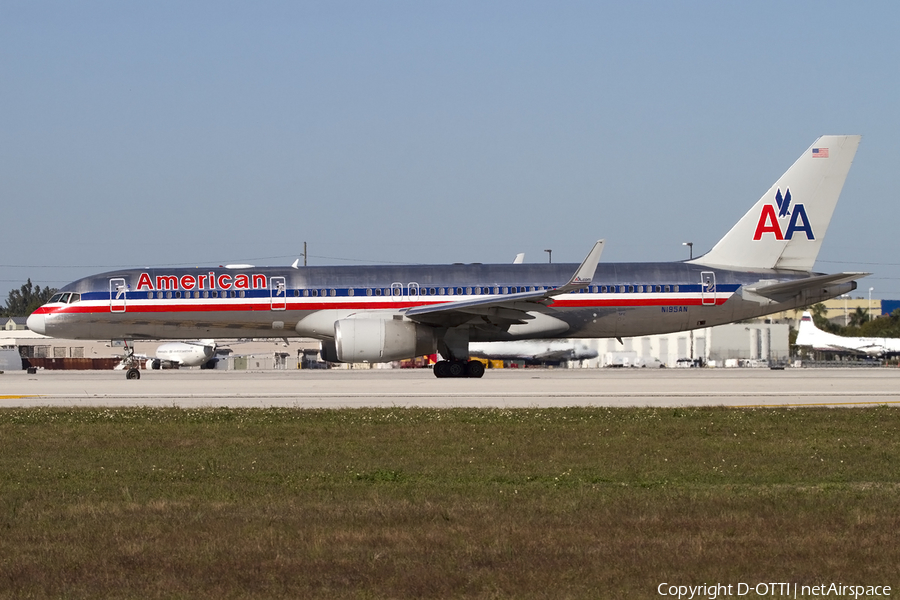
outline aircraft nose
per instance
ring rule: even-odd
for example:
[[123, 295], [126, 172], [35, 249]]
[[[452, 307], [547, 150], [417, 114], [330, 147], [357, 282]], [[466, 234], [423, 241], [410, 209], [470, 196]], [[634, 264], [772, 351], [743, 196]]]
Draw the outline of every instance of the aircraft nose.
[[28, 317], [26, 321], [26, 325], [28, 329], [42, 335], [45, 334], [45, 315], [33, 313]]

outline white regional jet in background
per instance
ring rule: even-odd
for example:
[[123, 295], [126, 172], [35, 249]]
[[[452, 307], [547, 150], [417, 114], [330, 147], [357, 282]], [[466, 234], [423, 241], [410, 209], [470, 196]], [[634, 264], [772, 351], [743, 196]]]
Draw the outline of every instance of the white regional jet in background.
[[[482, 377], [484, 365], [471, 359], [469, 343], [537, 339], [630, 337], [681, 331], [723, 324], [805, 306], [853, 291], [862, 273], [823, 274], [811, 272], [861, 137], [835, 134], [817, 139], [708, 253], [688, 261], [598, 264], [604, 242], [596, 242], [581, 264], [504, 264], [308, 267], [137, 268], [117, 270], [81, 279], [69, 284], [29, 317], [26, 325], [36, 333], [72, 339], [301, 338], [321, 339], [323, 359], [334, 362], [386, 362], [440, 352], [443, 359], [433, 367], [437, 377]], [[718, 207], [736, 195], [730, 190], [710, 190]], [[130, 368], [128, 378], [139, 378], [140, 371]]]
[[595, 358], [599, 355], [598, 351], [584, 343], [569, 339], [561, 340], [529, 340], [502, 342], [476, 342], [470, 343], [469, 350], [470, 356], [490, 359], [507, 360], [521, 360], [543, 362], [553, 362], [583, 360]]
[[190, 341], [184, 342], [171, 342], [160, 345], [156, 350], [155, 357], [149, 360], [153, 369], [163, 368], [167, 366], [192, 367], [199, 367], [203, 369], [215, 368], [217, 346], [215, 340], [208, 339], [195, 342]]
[[215, 368], [216, 361], [217, 347], [215, 340], [208, 340], [170, 342], [158, 346], [153, 356], [133, 353], [133, 348], [128, 347], [125, 359], [115, 368], [120, 369], [131, 368], [132, 359], [146, 359], [148, 368], [154, 369], [186, 367], [199, 367], [203, 369], [210, 369]]
[[801, 319], [796, 342], [797, 346], [809, 346], [816, 350], [876, 357], [883, 357], [900, 354], [900, 338], [845, 337], [822, 331], [815, 326], [811, 313], [804, 312]]

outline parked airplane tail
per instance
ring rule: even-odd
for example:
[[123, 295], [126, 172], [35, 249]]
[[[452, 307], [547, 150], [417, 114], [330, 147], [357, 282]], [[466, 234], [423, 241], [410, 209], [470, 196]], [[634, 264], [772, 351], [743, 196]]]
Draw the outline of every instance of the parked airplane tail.
[[709, 252], [691, 262], [706, 266], [746, 270], [783, 269], [808, 272], [812, 269], [859, 143], [861, 135], [829, 135], [818, 138], [724, 237]]
[[833, 342], [832, 338], [838, 337], [818, 329], [814, 323], [811, 313], [807, 311], [802, 314], [799, 326], [797, 338], [795, 344], [801, 346], [815, 346]]

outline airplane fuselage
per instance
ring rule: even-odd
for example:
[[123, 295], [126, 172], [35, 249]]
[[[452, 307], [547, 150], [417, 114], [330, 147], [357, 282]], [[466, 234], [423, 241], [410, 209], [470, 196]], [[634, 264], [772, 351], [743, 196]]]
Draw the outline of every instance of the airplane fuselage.
[[[49, 303], [35, 313], [46, 335], [79, 339], [170, 339], [240, 337], [310, 337], [327, 340], [334, 337], [333, 323], [337, 320], [371, 312], [401, 315], [406, 308], [504, 295], [561, 286], [578, 265], [566, 264], [469, 265], [272, 268], [133, 269], [114, 271], [78, 280], [61, 289], [63, 302]], [[787, 281], [809, 277], [809, 273], [767, 270], [750, 272], [711, 268], [685, 262], [611, 263], [597, 265], [590, 287], [557, 296], [547, 305], [538, 305], [537, 311], [566, 323], [566, 330], [538, 331], [542, 320], [504, 329], [473, 321], [469, 328], [469, 341], [495, 341], [532, 338], [587, 338], [626, 337], [679, 331], [722, 324], [807, 305], [854, 290], [855, 282], [836, 284], [780, 302], [742, 296], [742, 287], [766, 280]]]

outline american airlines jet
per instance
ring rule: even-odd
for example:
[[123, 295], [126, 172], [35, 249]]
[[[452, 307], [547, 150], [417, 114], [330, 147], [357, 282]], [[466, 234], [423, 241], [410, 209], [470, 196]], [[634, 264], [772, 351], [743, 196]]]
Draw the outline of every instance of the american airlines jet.
[[[153, 268], [119, 270], [83, 278], [68, 285], [30, 316], [26, 324], [34, 331], [51, 336], [81, 339], [166, 339], [256, 337], [282, 338], [309, 337], [321, 340], [324, 360], [350, 362], [385, 362], [440, 352], [443, 359], [433, 367], [436, 377], [482, 377], [484, 366], [469, 359], [469, 342], [567, 338], [616, 338], [674, 332], [738, 321], [815, 303], [856, 289], [856, 279], [868, 273], [823, 274], [811, 272], [861, 137], [830, 135], [818, 138], [708, 253], [690, 261], [598, 264], [604, 241], [596, 241], [581, 264], [504, 264], [318, 267]], [[137, 370], [129, 370], [128, 378], [140, 377]]]
[[799, 346], [809, 346], [816, 350], [875, 357], [882, 357], [900, 355], [900, 338], [843, 337], [817, 329], [814, 323], [810, 312], [804, 312], [801, 318], [797, 338], [795, 343]]

